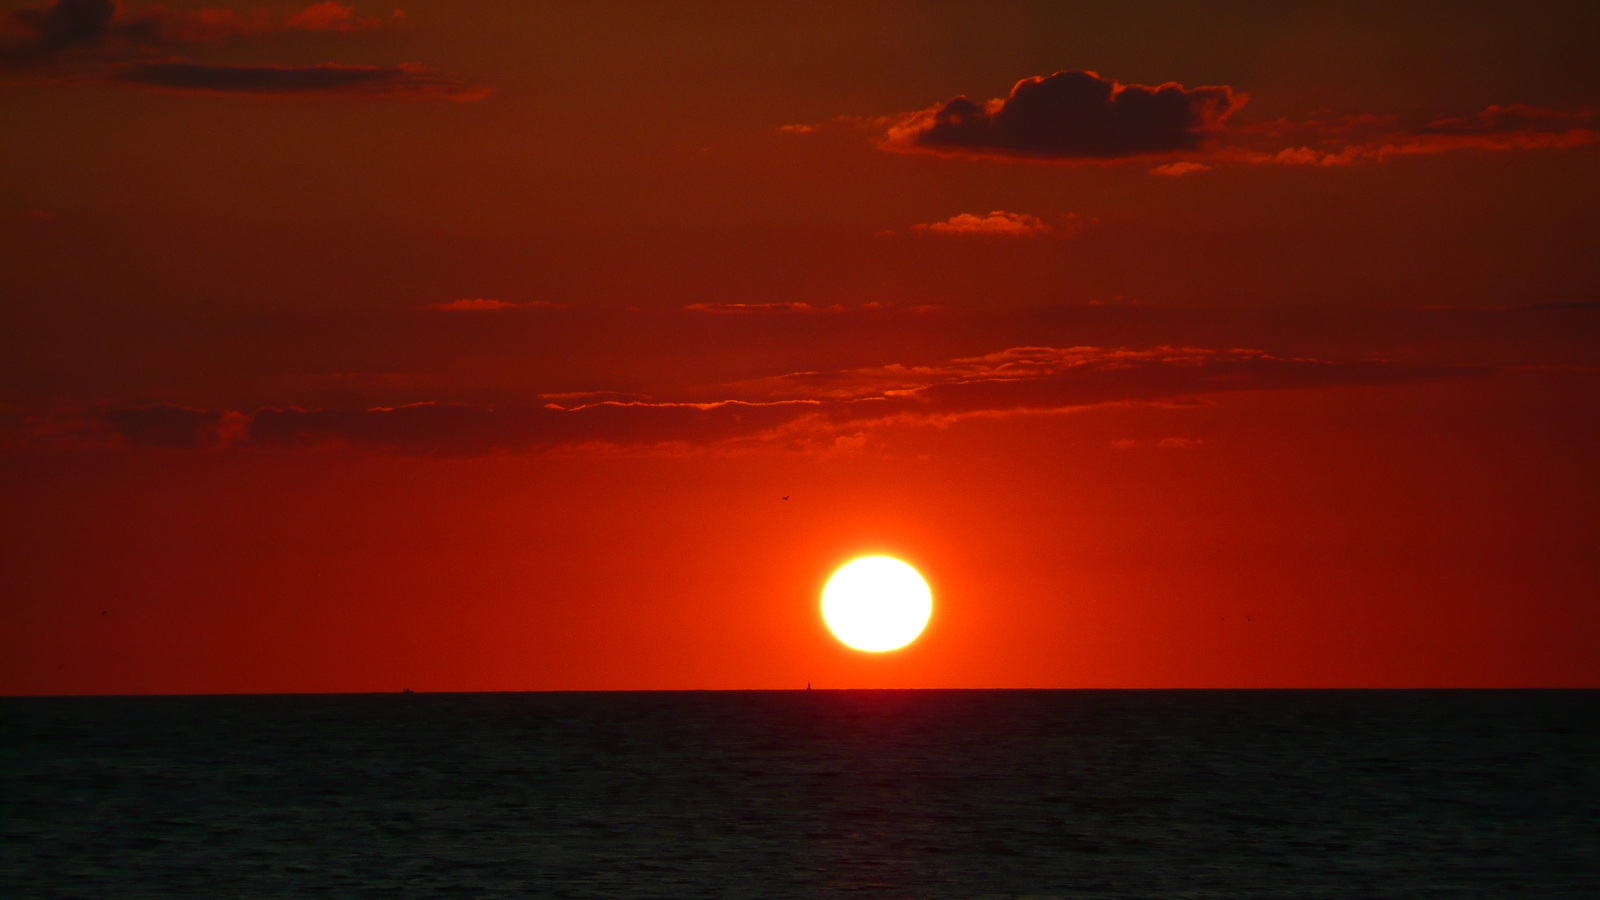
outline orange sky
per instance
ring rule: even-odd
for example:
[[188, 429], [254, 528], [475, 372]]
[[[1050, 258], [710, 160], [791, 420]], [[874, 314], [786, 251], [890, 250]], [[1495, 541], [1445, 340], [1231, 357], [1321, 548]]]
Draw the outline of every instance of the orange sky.
[[[1600, 253], [1600, 10], [1578, 3], [1539, 9], [1261, 3], [1200, 12], [1184, 4], [855, 4], [781, 11], [750, 4], [460, 4], [233, 6], [65, 0], [4, 6], [0, 37], [0, 476], [0, 693], [73, 693], [844, 687], [1600, 686]], [[911, 561], [933, 585], [936, 612], [921, 640], [885, 656], [850, 652], [826, 634], [816, 605], [822, 582], [843, 561], [879, 551]]]

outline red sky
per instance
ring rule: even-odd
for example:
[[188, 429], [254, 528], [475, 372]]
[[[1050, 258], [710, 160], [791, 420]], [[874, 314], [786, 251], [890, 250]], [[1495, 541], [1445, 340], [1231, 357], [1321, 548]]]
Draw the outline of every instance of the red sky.
[[[1600, 10], [1579, 2], [1528, 11], [1501, 5], [1283, 4], [854, 4], [783, 10], [760, 4], [457, 4], [237, 6], [63, 0], [0, 6], [0, 476], [0, 693], [68, 693], [856, 687], [1600, 686], [1600, 57]], [[817, 609], [821, 583], [843, 561], [877, 551], [907, 559], [931, 581], [936, 613], [921, 640], [890, 655], [851, 652], [828, 636]]]

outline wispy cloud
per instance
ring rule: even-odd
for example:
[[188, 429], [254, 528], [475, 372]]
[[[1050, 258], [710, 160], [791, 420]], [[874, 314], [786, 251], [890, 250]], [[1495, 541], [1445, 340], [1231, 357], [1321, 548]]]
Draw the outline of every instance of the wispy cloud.
[[1112, 448], [1120, 450], [1130, 450], [1151, 447], [1164, 450], [1178, 450], [1193, 449], [1204, 445], [1205, 441], [1199, 438], [1179, 437], [1170, 437], [1152, 441], [1125, 438], [1109, 442]]
[[[1221, 158], [1256, 164], [1338, 166], [1377, 163], [1396, 157], [1456, 151], [1497, 151], [1571, 148], [1600, 142], [1600, 110], [1589, 108], [1562, 110], [1515, 105], [1506, 107], [1492, 106], [1470, 116], [1442, 119], [1413, 127], [1401, 127], [1392, 117], [1352, 116], [1326, 121], [1293, 122], [1286, 120], [1262, 123], [1240, 131], [1237, 144], [1220, 152]], [[1290, 146], [1272, 149], [1272, 141], [1290, 141]]]
[[506, 302], [494, 299], [474, 298], [476, 299], [461, 299], [443, 303], [431, 304], [426, 308], [448, 312], [493, 312], [512, 309], [562, 309], [565, 305], [547, 301], [532, 301], [524, 303]]
[[842, 312], [844, 307], [836, 305], [824, 307], [812, 305], [804, 302], [752, 303], [698, 303], [686, 305], [683, 309], [690, 312], [703, 313], [752, 315], [757, 314], [811, 314], [827, 312]]
[[341, 94], [447, 99], [459, 102], [471, 102], [487, 97], [489, 90], [444, 77], [415, 65], [382, 67], [327, 64], [306, 67], [209, 65], [177, 62], [133, 63], [113, 76], [113, 80], [174, 92], [216, 94]]

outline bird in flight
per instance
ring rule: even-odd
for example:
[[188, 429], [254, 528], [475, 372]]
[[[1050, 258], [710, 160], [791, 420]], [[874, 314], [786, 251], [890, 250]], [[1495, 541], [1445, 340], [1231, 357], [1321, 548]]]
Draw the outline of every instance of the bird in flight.
[[784, 495], [781, 499], [786, 501], [790, 498], [789, 495]]

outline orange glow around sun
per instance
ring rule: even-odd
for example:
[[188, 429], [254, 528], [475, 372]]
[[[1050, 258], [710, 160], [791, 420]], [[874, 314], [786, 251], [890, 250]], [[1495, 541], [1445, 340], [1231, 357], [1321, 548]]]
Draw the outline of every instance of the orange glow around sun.
[[855, 649], [874, 652], [894, 650], [906, 646], [921, 634], [931, 614], [931, 593], [925, 581], [910, 565], [890, 557], [871, 556], [857, 559], [840, 568], [827, 583], [822, 596], [822, 614], [830, 630], [841, 642]]

